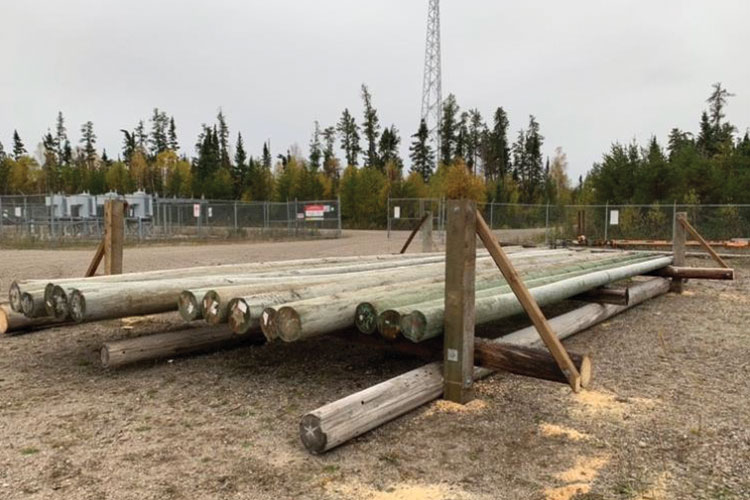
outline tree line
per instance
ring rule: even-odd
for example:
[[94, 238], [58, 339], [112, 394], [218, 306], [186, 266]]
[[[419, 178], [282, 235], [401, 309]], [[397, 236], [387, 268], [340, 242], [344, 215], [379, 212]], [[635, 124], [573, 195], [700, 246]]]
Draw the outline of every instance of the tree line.
[[91, 193], [144, 191], [164, 197], [286, 201], [342, 198], [342, 212], [351, 226], [375, 227], [384, 225], [387, 198], [470, 197], [481, 202], [566, 204], [589, 203], [750, 202], [750, 137], [737, 135], [737, 128], [726, 121], [725, 111], [731, 93], [717, 83], [708, 100], [708, 109], [702, 114], [698, 134], [672, 129], [666, 152], [653, 137], [646, 146], [616, 143], [574, 188], [567, 177], [567, 159], [561, 148], [545, 160], [542, 151], [544, 140], [538, 120], [532, 115], [510, 142], [510, 120], [503, 107], [497, 107], [486, 122], [478, 109], [462, 110], [453, 94], [443, 102], [439, 149], [431, 142], [428, 127], [423, 121], [409, 138], [409, 172], [400, 156], [401, 134], [394, 124], [384, 126], [368, 86], [361, 85], [362, 115], [359, 119], [346, 107], [337, 122], [324, 127], [315, 121], [306, 156], [297, 145], [274, 157], [267, 142], [256, 157], [248, 151], [243, 135], [238, 131], [232, 144], [226, 117], [221, 109], [211, 124], [203, 124], [191, 155], [179, 144], [175, 119], [157, 107], [147, 121], [141, 120], [131, 129], [122, 129], [122, 147], [115, 158], [97, 148], [97, 137], [91, 120], [82, 125], [77, 143], [69, 135], [63, 114], [59, 112], [53, 128], [43, 135], [32, 156], [15, 130], [8, 154], [0, 142], [0, 194]]

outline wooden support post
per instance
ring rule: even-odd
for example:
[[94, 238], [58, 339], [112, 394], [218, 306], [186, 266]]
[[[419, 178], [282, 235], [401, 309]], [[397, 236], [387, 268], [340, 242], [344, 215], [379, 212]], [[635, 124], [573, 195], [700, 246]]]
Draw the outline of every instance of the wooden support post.
[[103, 238], [99, 243], [96, 250], [93, 258], [85, 274], [85, 277], [92, 277], [95, 275], [98, 268], [104, 256], [105, 252], [105, 242]]
[[[673, 266], [678, 267], [685, 266], [686, 260], [686, 231], [685, 226], [680, 223], [675, 224], [673, 239]], [[682, 293], [684, 280], [677, 278], [673, 278], [670, 290], [675, 293]], [[687, 212], [680, 212], [675, 215], [678, 222], [681, 219], [687, 219]]]
[[414, 228], [399, 253], [404, 254], [408, 248], [417, 233], [425, 222], [429, 216], [429, 214], [424, 214], [418, 223]]
[[429, 253], [433, 252], [432, 229], [433, 224], [432, 213], [431, 211], [426, 211], [423, 217], [424, 221], [421, 226], [422, 246], [422, 253]]
[[[565, 376], [574, 392], [579, 392], [581, 388], [581, 378], [578, 370], [560, 341], [553, 331], [533, 297], [515, 269], [502, 248], [494, 238], [489, 228], [480, 213], [475, 211], [477, 232], [498, 267], [539, 333], [542, 339]], [[447, 306], [446, 308], [446, 328], [447, 326]]]
[[122, 274], [124, 233], [124, 221], [125, 203], [121, 200], [108, 200], [105, 204], [105, 225], [104, 248], [105, 273], [109, 275], [118, 274]]
[[474, 336], [475, 320], [476, 219], [477, 210], [475, 202], [468, 200], [449, 201], [446, 249], [444, 351], [444, 399], [463, 404], [473, 399]]
[[728, 269], [729, 267], [726, 263], [715, 251], [688, 221], [685, 212], [677, 214], [677, 220], [680, 225], [697, 240], [700, 244], [719, 265], [723, 268]]

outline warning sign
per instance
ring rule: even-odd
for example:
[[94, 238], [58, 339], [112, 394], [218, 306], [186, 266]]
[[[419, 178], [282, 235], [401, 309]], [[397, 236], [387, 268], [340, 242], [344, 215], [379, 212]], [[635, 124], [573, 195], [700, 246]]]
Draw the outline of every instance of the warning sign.
[[304, 215], [305, 219], [314, 220], [322, 220], [326, 212], [330, 211], [330, 206], [322, 205], [306, 205], [304, 208]]

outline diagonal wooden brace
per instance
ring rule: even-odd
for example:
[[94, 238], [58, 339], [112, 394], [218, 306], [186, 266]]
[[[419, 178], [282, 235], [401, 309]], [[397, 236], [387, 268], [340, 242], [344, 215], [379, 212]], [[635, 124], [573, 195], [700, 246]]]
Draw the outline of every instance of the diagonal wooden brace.
[[723, 268], [730, 268], [726, 263], [688, 221], [686, 216], [683, 212], [676, 215], [677, 220], [693, 238], [695, 238], [700, 244], [719, 265]]
[[86, 272], [85, 277], [92, 277], [95, 275], [98, 268], [104, 256], [105, 250], [105, 242], [103, 238], [98, 245], [93, 258]]
[[566, 377], [573, 391], [577, 393], [581, 391], [581, 375], [557, 336], [553, 332], [537, 303], [515, 269], [504, 251], [495, 239], [481, 214], [477, 210], [476, 214], [477, 220], [476, 229], [479, 236], [514, 293], [530, 318], [533, 324], [561, 370]]
[[399, 253], [404, 254], [408, 248], [416, 234], [420, 230], [427, 219], [431, 217], [431, 215], [428, 211], [428, 213], [424, 214], [418, 223], [414, 228], [403, 246]]

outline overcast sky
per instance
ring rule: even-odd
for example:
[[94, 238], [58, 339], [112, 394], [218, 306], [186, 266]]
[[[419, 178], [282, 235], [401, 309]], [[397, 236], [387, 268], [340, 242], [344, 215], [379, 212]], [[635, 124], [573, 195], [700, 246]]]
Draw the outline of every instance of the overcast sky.
[[[71, 134], [77, 141], [81, 122], [93, 120], [100, 144], [114, 158], [121, 149], [121, 128], [132, 129], [139, 119], [148, 119], [154, 106], [174, 115], [182, 148], [191, 154], [201, 123], [213, 121], [219, 107], [224, 108], [234, 140], [239, 129], [253, 155], [259, 154], [263, 141], [270, 139], [275, 155], [296, 142], [306, 151], [315, 119], [324, 127], [337, 121], [345, 106], [361, 117], [360, 84], [369, 84], [383, 125], [394, 123], [403, 135], [403, 154], [419, 123], [427, 0], [272, 0], [159, 1], [155, 0], [1, 0], [0, 5], [0, 140], [8, 150], [15, 128], [31, 151], [47, 128], [53, 128], [57, 110], [63, 111]], [[654, 133], [663, 142], [672, 126], [694, 131], [712, 83], [720, 81], [737, 96], [731, 99], [727, 117], [743, 131], [750, 125], [750, 3], [746, 0], [697, 1], [681, 0], [584, 0], [552, 1], [445, 0], [441, 2], [444, 94], [454, 93], [463, 109], [478, 107], [487, 119], [498, 105], [509, 111], [512, 139], [534, 113], [545, 137], [544, 153], [551, 156], [558, 145], [568, 154], [572, 179], [588, 170], [613, 141], [647, 140]]]

